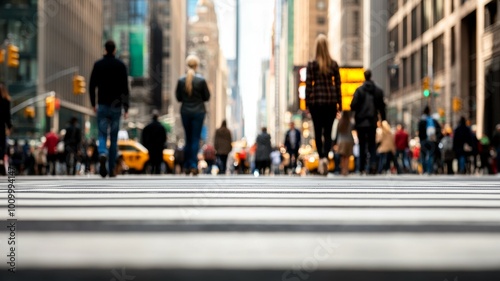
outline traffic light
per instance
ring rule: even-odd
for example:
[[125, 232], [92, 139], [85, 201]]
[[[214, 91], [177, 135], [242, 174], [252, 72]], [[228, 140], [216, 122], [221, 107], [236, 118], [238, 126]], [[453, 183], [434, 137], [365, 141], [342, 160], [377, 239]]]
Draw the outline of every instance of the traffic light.
[[462, 108], [462, 100], [458, 97], [453, 97], [452, 102], [452, 108], [454, 112], [459, 112]]
[[33, 106], [29, 106], [24, 109], [24, 115], [26, 118], [33, 119], [35, 116], [35, 108]]
[[422, 85], [423, 93], [424, 97], [429, 97], [430, 95], [429, 83], [430, 81], [429, 77], [424, 77], [422, 81]]
[[76, 75], [73, 78], [73, 91], [74, 95], [76, 95], [85, 94], [86, 90], [86, 85], [84, 76]]
[[3, 64], [5, 61], [5, 51], [4, 49], [0, 49], [0, 64]]
[[17, 68], [19, 65], [19, 48], [11, 44], [7, 46], [7, 63], [8, 67], [10, 67]]
[[48, 117], [52, 117], [54, 115], [55, 109], [55, 96], [50, 96], [45, 99], [46, 107], [46, 114]]

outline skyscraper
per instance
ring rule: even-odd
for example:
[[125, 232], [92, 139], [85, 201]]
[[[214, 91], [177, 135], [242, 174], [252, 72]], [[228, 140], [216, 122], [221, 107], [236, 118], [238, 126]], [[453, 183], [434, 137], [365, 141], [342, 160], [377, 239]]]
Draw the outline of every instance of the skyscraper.
[[[73, 75], [78, 74], [84, 76], [88, 81], [94, 61], [103, 55], [102, 33], [102, 1], [98, 0], [78, 1], [55, 1], [39, 0], [37, 1], [2, 1], [0, 5], [0, 38], [8, 40], [20, 48], [20, 63], [19, 68], [11, 69], [7, 80], [13, 99], [13, 106], [24, 101], [34, 101], [37, 97], [42, 101], [33, 103], [37, 116], [34, 120], [24, 117], [21, 109], [14, 117], [17, 137], [38, 137], [51, 127], [57, 130], [64, 126], [71, 116], [77, 116], [80, 122], [85, 128], [87, 133], [94, 129], [95, 122], [90, 122], [94, 114], [90, 107], [88, 95], [73, 95], [72, 82]], [[45, 105], [43, 101], [44, 93], [54, 91], [61, 108], [56, 111], [54, 116], [49, 118], [45, 116]], [[24, 19], [35, 19], [35, 22]]]

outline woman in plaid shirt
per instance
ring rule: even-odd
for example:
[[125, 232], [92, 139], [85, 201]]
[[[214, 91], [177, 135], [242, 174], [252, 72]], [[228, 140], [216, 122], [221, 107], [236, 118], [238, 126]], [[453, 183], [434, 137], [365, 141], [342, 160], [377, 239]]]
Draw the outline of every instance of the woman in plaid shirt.
[[339, 69], [337, 62], [332, 59], [329, 52], [327, 36], [320, 34], [316, 40], [316, 52], [315, 59], [309, 62], [307, 68], [306, 91], [306, 104], [312, 117], [315, 134], [315, 140], [317, 149], [320, 159], [318, 170], [320, 174], [326, 174], [328, 171], [327, 167], [328, 163], [327, 156], [332, 147], [332, 138], [331, 136], [333, 123], [336, 117], [338, 112], [342, 111], [341, 94], [341, 85]]

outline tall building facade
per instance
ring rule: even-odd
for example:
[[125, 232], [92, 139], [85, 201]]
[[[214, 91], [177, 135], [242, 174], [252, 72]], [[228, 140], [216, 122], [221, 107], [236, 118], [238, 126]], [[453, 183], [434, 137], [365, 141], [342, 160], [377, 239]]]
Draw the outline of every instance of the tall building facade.
[[150, 30], [150, 37], [151, 37], [149, 49], [151, 54], [150, 79], [149, 87], [152, 98], [151, 107], [159, 110], [163, 116], [161, 121], [168, 124], [168, 140], [170, 144], [175, 144], [180, 137], [181, 139], [182, 124], [180, 120], [179, 110], [175, 96], [175, 89], [177, 84], [177, 80], [183, 75], [185, 70], [186, 46], [187, 27], [186, 10], [186, 1], [160, 0], [150, 0], [150, 13], [151, 17]]
[[244, 134], [244, 113], [243, 102], [241, 96], [238, 91], [237, 78], [237, 63], [235, 59], [230, 59], [232, 60], [227, 60], [228, 70], [228, 88], [229, 88], [227, 105], [226, 110], [226, 115], [228, 127], [232, 133], [233, 140], [239, 140], [243, 138]]
[[390, 98], [387, 117], [394, 121], [403, 120], [414, 131], [424, 106], [430, 105], [431, 111], [440, 113], [439, 119], [442, 123], [454, 126], [462, 115], [472, 124], [477, 125], [477, 135], [481, 136], [484, 132], [491, 134], [493, 123], [500, 122], [499, 115], [493, 113], [490, 103], [499, 102], [498, 91], [494, 94], [495, 69], [498, 69], [498, 31], [497, 0], [404, 1], [390, 0], [389, 5], [390, 17], [388, 26], [389, 42], [389, 51], [395, 55], [390, 72]]
[[103, 0], [104, 6], [104, 40], [113, 39], [117, 44], [117, 55], [128, 66], [131, 83], [131, 105], [129, 111], [130, 118], [125, 129], [129, 130], [129, 135], [134, 138], [139, 138], [139, 132], [150, 120], [150, 114], [153, 108], [159, 110], [162, 117], [160, 121], [167, 124], [169, 145], [175, 143], [178, 138], [174, 128], [182, 129], [182, 125], [176, 118], [180, 118], [176, 109], [176, 102], [174, 93], [177, 80], [184, 72], [186, 49], [187, 22], [186, 17], [186, 1], [158, 0]]
[[[212, 96], [207, 104], [207, 114], [205, 120], [205, 124], [202, 133], [202, 140], [212, 143], [215, 130], [225, 118], [227, 99], [227, 65], [220, 49], [219, 42], [219, 35], [217, 17], [214, 4], [212, 0], [200, 0], [198, 3], [196, 16], [190, 19], [188, 29], [188, 33], [187, 48], [188, 54], [196, 54], [200, 59], [200, 65], [198, 70], [205, 78]], [[226, 73], [221, 73], [226, 69]]]
[[363, 8], [364, 2], [369, 2], [371, 1], [348, 0], [331, 0], [329, 12], [330, 16], [329, 26], [330, 26], [329, 32], [330, 46], [332, 57], [338, 62], [341, 67], [363, 67]]
[[[6, 80], [13, 98], [13, 108], [24, 102], [40, 100], [31, 104], [35, 107], [36, 115], [34, 119], [25, 118], [20, 110], [14, 114], [14, 122], [16, 126], [16, 131], [14, 137], [31, 138], [37, 138], [41, 136], [50, 128], [57, 130], [65, 127], [67, 121], [74, 116], [78, 118], [86, 134], [97, 131], [92, 118], [94, 114], [90, 107], [88, 95], [73, 95], [72, 79], [75, 74], [83, 75], [88, 81], [94, 61], [103, 55], [102, 35], [102, 18], [103, 4], [100, 0], [75, 1], [23, 0], [25, 1], [2, 1], [0, 5], [0, 38], [20, 47], [20, 63], [19, 68], [9, 70], [9, 76]], [[45, 94], [53, 91], [60, 104], [60, 109], [55, 111], [54, 117], [46, 117], [44, 98]]]

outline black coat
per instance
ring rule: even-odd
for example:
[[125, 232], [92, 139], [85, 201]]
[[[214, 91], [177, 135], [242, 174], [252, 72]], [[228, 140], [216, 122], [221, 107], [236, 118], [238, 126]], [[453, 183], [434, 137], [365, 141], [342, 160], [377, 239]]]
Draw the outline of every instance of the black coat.
[[121, 107], [122, 105], [126, 113], [129, 107], [129, 97], [128, 76], [126, 67], [124, 63], [117, 59], [112, 55], [107, 55], [103, 58], [95, 63], [91, 75], [89, 89], [91, 104], [94, 108], [96, 104], [96, 87], [98, 90], [97, 103], [103, 105], [115, 107]]
[[472, 147], [473, 145], [472, 135], [473, 136], [471, 129], [464, 124], [460, 124], [454, 131], [453, 138], [453, 149], [455, 153], [456, 157], [464, 156], [468, 153], [464, 150], [464, 145], [467, 144]]
[[291, 129], [287, 131], [285, 138], [285, 146], [287, 150], [288, 151], [292, 152], [296, 152], [299, 150], [301, 143], [301, 134], [299, 130], [295, 128], [292, 130], [295, 130], [295, 147], [296, 148], [292, 149], [291, 144], [291, 138], [290, 140], [291, 135], [290, 132], [292, 131]]
[[382, 120], [386, 120], [386, 106], [384, 100], [384, 95], [382, 90], [378, 87], [377, 87], [373, 81], [365, 81], [363, 85], [356, 89], [353, 99], [351, 103], [351, 110], [355, 112], [355, 124], [356, 128], [365, 128], [369, 127], [376, 128], [378, 119], [378, 114], [380, 114]]
[[150, 161], [153, 163], [161, 163], [163, 156], [163, 151], [166, 140], [166, 131], [160, 122], [154, 121], [145, 127], [142, 133], [142, 144], [148, 149], [149, 153]]
[[271, 136], [267, 133], [262, 133], [257, 137], [256, 142], [257, 146], [256, 150], [255, 159], [257, 161], [270, 161], [270, 153], [272, 152], [271, 141]]
[[5, 131], [6, 127], [10, 129], [12, 128], [11, 118], [10, 107], [10, 101], [2, 98], [0, 96], [0, 159], [3, 159], [3, 156], [6, 152], [6, 136]]
[[178, 82], [176, 90], [176, 99], [182, 103], [181, 110], [181, 114], [205, 113], [206, 111], [204, 103], [210, 99], [210, 94], [207, 83], [203, 77], [199, 75], [195, 75], [192, 82], [192, 91], [190, 96], [185, 89], [186, 81], [186, 77], [182, 77]]

